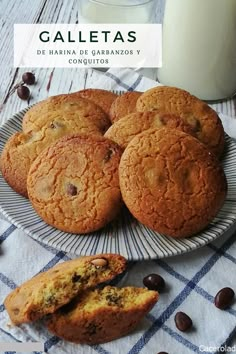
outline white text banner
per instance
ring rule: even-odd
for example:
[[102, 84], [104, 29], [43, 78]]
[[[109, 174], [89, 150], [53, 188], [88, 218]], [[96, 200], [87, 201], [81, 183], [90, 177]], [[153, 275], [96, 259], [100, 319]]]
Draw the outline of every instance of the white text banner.
[[14, 67], [78, 67], [82, 68], [87, 67], [128, 67], [132, 68], [157, 67], [161, 67], [162, 61], [162, 26], [159, 24], [76, 24], [14, 24]]

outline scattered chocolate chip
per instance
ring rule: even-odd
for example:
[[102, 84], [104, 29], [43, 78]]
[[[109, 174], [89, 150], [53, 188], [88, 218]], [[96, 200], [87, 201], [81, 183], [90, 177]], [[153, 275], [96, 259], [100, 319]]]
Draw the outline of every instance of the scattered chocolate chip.
[[145, 277], [144, 276], [143, 282], [144, 286], [145, 286], [150, 290], [162, 291], [165, 287], [165, 282], [163, 278], [160, 275], [156, 274], [152, 273], [154, 274], [150, 274]]
[[169, 354], [166, 352], [158, 352], [160, 353], [156, 353], [159, 354]]
[[67, 184], [67, 190], [66, 188], [67, 194], [69, 194], [70, 196], [74, 196], [77, 195], [77, 187], [70, 183]]
[[28, 99], [30, 95], [30, 91], [28, 87], [22, 85], [17, 88], [17, 93], [18, 97], [22, 99], [22, 100], [26, 100]]
[[35, 82], [35, 75], [31, 72], [25, 72], [22, 76], [22, 78], [23, 82], [27, 84], [28, 85], [33, 85]]
[[75, 283], [79, 281], [80, 281], [81, 277], [81, 276], [75, 273], [72, 277], [72, 282]]
[[192, 321], [190, 317], [186, 314], [182, 312], [177, 312], [175, 316], [175, 322], [176, 326], [180, 331], [184, 332], [188, 330], [192, 327]]
[[228, 287], [224, 287], [226, 288], [222, 288], [216, 295], [214, 301], [216, 307], [223, 310], [230, 306], [233, 300], [235, 294], [233, 290], [234, 289], [232, 289]]

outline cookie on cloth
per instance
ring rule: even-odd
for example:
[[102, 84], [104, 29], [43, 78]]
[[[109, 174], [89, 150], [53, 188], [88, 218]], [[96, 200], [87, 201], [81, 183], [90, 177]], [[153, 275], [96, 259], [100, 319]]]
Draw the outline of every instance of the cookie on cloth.
[[119, 288], [107, 286], [102, 289], [89, 290], [80, 295], [73, 301], [48, 317], [46, 321], [47, 328], [54, 334], [66, 340], [77, 343], [96, 344], [108, 342], [114, 340], [130, 333], [138, 324], [143, 318], [152, 308], [158, 300], [158, 293], [144, 288], [127, 287]]
[[194, 129], [196, 137], [210, 149], [215, 155], [220, 156], [222, 155], [224, 148], [224, 130], [220, 119], [215, 111], [204, 102], [189, 93], [188, 92], [178, 88], [165, 86], [158, 86], [147, 91], [141, 95], [137, 101], [137, 106], [136, 104], [137, 111], [141, 112], [157, 110], [162, 114], [164, 113], [169, 114], [175, 114], [182, 118], [184, 122], [188, 123]]
[[79, 121], [77, 124], [83, 127], [84, 122], [88, 122], [91, 124], [96, 126], [98, 130], [104, 133], [110, 125], [110, 121], [106, 113], [98, 106], [92, 102], [86, 99], [81, 97], [77, 94], [65, 94], [49, 97], [49, 98], [38, 103], [31, 107], [26, 113], [23, 119], [22, 126], [24, 133], [28, 133], [34, 131], [38, 131], [43, 128], [49, 128], [53, 125], [57, 126], [61, 124], [73, 125], [75, 121]]
[[129, 143], [122, 156], [119, 168], [120, 186], [124, 202], [134, 216], [142, 223], [157, 232], [177, 238], [185, 237], [193, 235], [205, 228], [217, 214], [219, 210], [223, 205], [226, 196], [227, 186], [226, 178], [223, 170], [214, 154], [210, 153], [206, 146], [190, 135], [174, 129], [163, 128], [159, 130], [151, 129], [138, 135]]
[[120, 147], [110, 140], [100, 136], [78, 135], [62, 138], [41, 153], [31, 166], [28, 176], [27, 183], [29, 198], [36, 211], [46, 223], [66, 232], [77, 233], [90, 233], [103, 227], [118, 215], [122, 202], [119, 185], [118, 168], [122, 151]]
[[117, 97], [117, 99], [113, 102], [111, 106], [109, 115], [111, 120], [113, 123], [117, 121], [121, 118], [131, 113], [136, 112], [136, 103], [138, 99], [142, 94], [143, 93], [135, 91], [131, 91], [123, 94]]
[[0, 157], [0, 166], [2, 174], [6, 181], [13, 189], [15, 191], [25, 197], [28, 197], [27, 188], [27, 177], [31, 164], [42, 151], [63, 136], [71, 135], [77, 133], [84, 133], [102, 136], [103, 130], [99, 130], [99, 128], [86, 117], [71, 117], [66, 115], [61, 117], [62, 118], [57, 117], [39, 130], [33, 130], [27, 133], [19, 132], [11, 136], [5, 145], [2, 153]]
[[112, 104], [118, 96], [118, 95], [110, 91], [101, 89], [97, 89], [89, 88], [90, 89], [85, 89], [77, 92], [78, 96], [84, 98], [93, 102], [100, 107], [101, 107], [106, 114], [109, 115], [110, 109], [110, 108]]
[[166, 127], [180, 130], [192, 135], [194, 135], [194, 132], [191, 126], [183, 121], [181, 118], [173, 114], [162, 114], [156, 111], [149, 112], [138, 112], [132, 113], [120, 119], [113, 124], [107, 131], [104, 136], [112, 140], [124, 149], [125, 149], [130, 141], [138, 134], [151, 128], [159, 129], [166, 126]]
[[62, 306], [68, 303], [77, 295], [87, 289], [92, 288], [99, 284], [112, 279], [125, 270], [126, 266], [126, 259], [120, 255], [116, 254], [102, 254], [83, 257], [58, 264], [49, 270], [39, 274], [15, 289], [5, 299], [4, 304], [13, 324], [18, 325], [22, 323], [35, 321], [50, 313], [52, 313]]

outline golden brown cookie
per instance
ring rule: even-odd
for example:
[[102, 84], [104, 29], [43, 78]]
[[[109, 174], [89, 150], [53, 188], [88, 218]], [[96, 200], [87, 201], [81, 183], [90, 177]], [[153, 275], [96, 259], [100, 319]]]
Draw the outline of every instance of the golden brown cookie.
[[151, 128], [161, 129], [165, 126], [169, 128], [177, 129], [185, 132], [194, 136], [194, 132], [191, 126], [183, 121], [181, 118], [173, 114], [162, 114], [156, 111], [151, 112], [138, 112], [132, 113], [122, 118], [117, 121], [109, 128], [105, 134], [105, 137], [109, 138], [115, 142], [124, 149], [125, 149], [130, 141], [138, 134]]
[[32, 322], [42, 317], [47, 314], [55, 312], [57, 309], [71, 301], [76, 295], [99, 284], [112, 279], [116, 276], [124, 271], [126, 266], [126, 261], [124, 257], [116, 254], [100, 254], [76, 259], [58, 264], [49, 270], [39, 274], [11, 292], [4, 301], [4, 304], [12, 322], [16, 325], [26, 322]]
[[36, 154], [28, 149], [29, 144], [28, 143], [31, 137], [28, 135], [21, 133], [14, 133], [9, 139], [5, 145], [1, 155], [0, 156], [0, 166], [1, 172], [4, 178], [13, 190], [27, 198], [27, 186], [26, 188], [27, 175], [31, 162], [31, 157]]
[[24, 133], [28, 133], [34, 131], [38, 131], [45, 127], [49, 127], [52, 125], [58, 125], [62, 124], [73, 125], [76, 120], [78, 125], [82, 126], [87, 122], [96, 126], [98, 130], [104, 133], [110, 125], [109, 119], [105, 112], [98, 106], [92, 102], [81, 97], [77, 94], [64, 94], [62, 95], [52, 96], [45, 100], [38, 103], [29, 109], [24, 116], [22, 126]]
[[65, 232], [78, 233], [88, 233], [100, 229], [116, 217], [120, 209], [122, 203], [119, 185], [118, 170], [119, 163], [122, 151], [121, 148], [110, 140], [99, 136], [76, 135], [69, 137], [64, 137], [41, 153], [31, 166], [28, 176], [27, 187], [30, 200], [37, 213], [40, 215], [45, 222]]
[[200, 141], [207, 145], [208, 148], [218, 156], [222, 154], [224, 147], [224, 132], [222, 124], [216, 112], [205, 103], [188, 92], [178, 88], [165, 86], [159, 86], [145, 92], [143, 95], [139, 97], [136, 107], [139, 112], [158, 110], [160, 113], [175, 114], [179, 116], [195, 130], [196, 136]]
[[190, 236], [204, 229], [215, 216], [224, 203], [227, 187], [226, 177], [215, 155], [209, 152], [206, 146], [193, 137], [183, 132], [172, 129], [163, 128], [159, 130], [151, 129], [136, 136], [128, 145], [122, 156], [119, 170], [120, 186], [124, 202], [135, 217], [143, 224], [160, 233], [177, 238]]
[[109, 115], [110, 109], [110, 108], [112, 104], [118, 96], [114, 93], [110, 91], [99, 89], [95, 89], [89, 88], [91, 89], [85, 89], [77, 92], [78, 96], [89, 100], [93, 102], [100, 107], [101, 107], [106, 114]]
[[131, 113], [136, 112], [136, 103], [138, 99], [142, 94], [141, 92], [131, 91], [133, 92], [127, 92], [117, 97], [117, 98], [112, 104], [110, 110], [110, 115], [109, 113], [110, 118], [113, 123], [120, 119], [121, 118]]
[[102, 289], [89, 290], [67, 305], [60, 309], [54, 314], [50, 315], [46, 322], [48, 329], [54, 334], [66, 340], [77, 343], [96, 344], [108, 342], [121, 337], [131, 332], [156, 303], [158, 299], [158, 293], [147, 289], [130, 287], [119, 288], [108, 286]]
[[39, 130], [33, 130], [28, 133], [19, 132], [14, 134], [7, 142], [0, 157], [0, 163], [2, 175], [10, 186], [18, 193], [27, 198], [27, 177], [31, 164], [42, 151], [60, 138], [64, 136], [80, 133], [94, 134], [102, 136], [102, 131], [86, 117], [77, 117], [77, 119], [71, 118], [67, 115], [56, 118], [51, 122], [50, 122]]

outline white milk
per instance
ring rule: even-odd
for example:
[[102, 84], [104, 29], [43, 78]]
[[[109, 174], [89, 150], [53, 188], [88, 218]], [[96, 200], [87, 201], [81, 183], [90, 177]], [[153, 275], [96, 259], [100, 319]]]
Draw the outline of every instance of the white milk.
[[[87, 1], [82, 2], [82, 6], [80, 8], [79, 19], [79, 23], [146, 23], [151, 22], [150, 19], [153, 15], [150, 10], [152, 5], [141, 6], [125, 7], [125, 9], [118, 6], [110, 6], [113, 5], [127, 5], [127, 1], [116, 0], [103, 1], [107, 3], [107, 7], [105, 4], [104, 6], [98, 3]], [[131, 4], [135, 5], [135, 0]]]
[[176, 86], [187, 90], [202, 99], [209, 100], [216, 100], [232, 96], [236, 91], [236, 0], [166, 0], [166, 4], [163, 33], [163, 67], [158, 70], [158, 79], [166, 85]]

